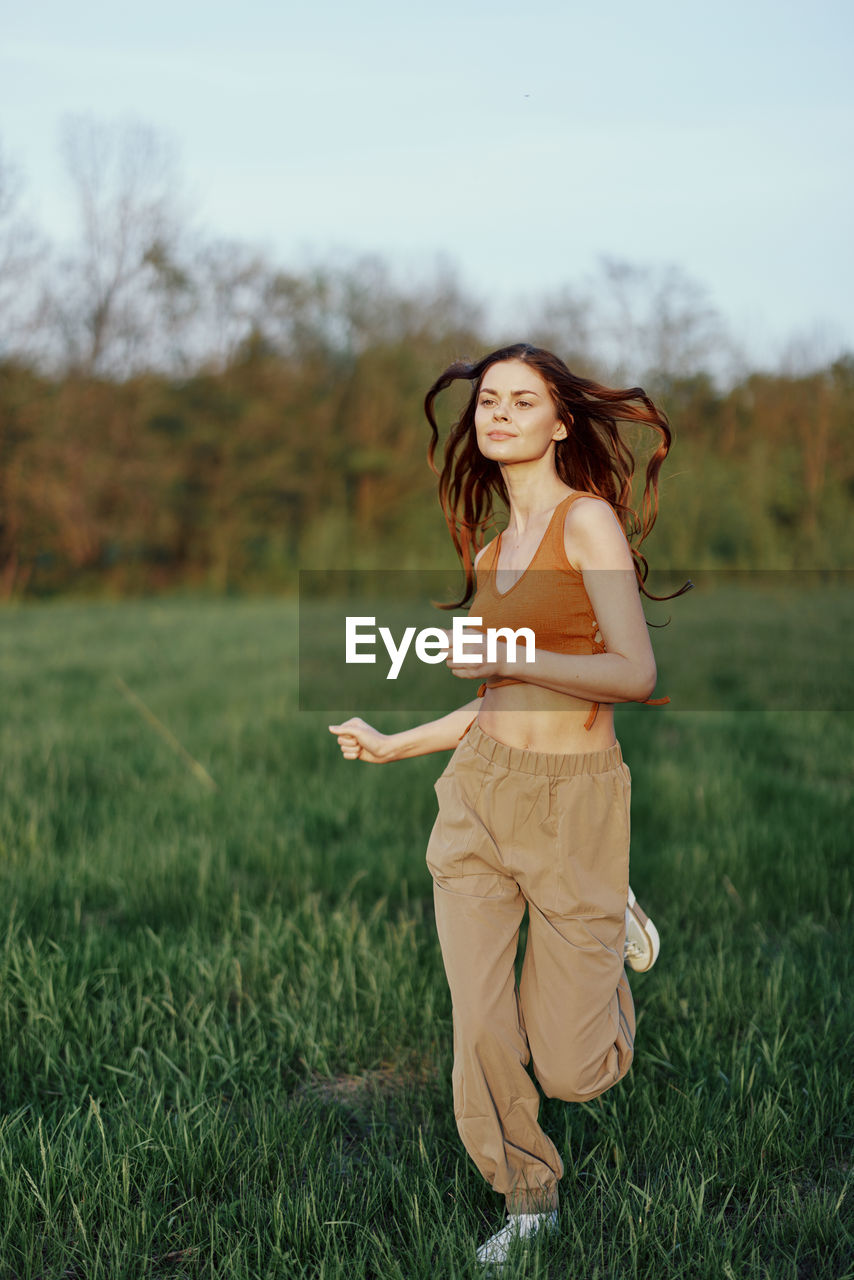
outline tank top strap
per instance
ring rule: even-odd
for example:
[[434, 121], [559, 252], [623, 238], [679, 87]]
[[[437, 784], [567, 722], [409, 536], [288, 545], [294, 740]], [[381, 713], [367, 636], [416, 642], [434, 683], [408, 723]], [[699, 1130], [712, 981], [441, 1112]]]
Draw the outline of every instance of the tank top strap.
[[569, 496], [558, 504], [553, 514], [539, 551], [547, 555], [549, 564], [554, 567], [565, 562], [564, 553], [564, 520], [566, 513], [577, 499], [581, 497], [596, 496], [583, 492], [579, 492]]
[[494, 567], [500, 539], [500, 533], [488, 544], [478, 564], [476, 572], [478, 575], [482, 572], [489, 573]]
[[[564, 520], [566, 513], [574, 502], [580, 497], [592, 497], [609, 504], [607, 499], [595, 494], [582, 491], [570, 495], [559, 503], [554, 510], [545, 533], [527, 568], [554, 568], [565, 564], [564, 543]], [[477, 572], [489, 573], [495, 569], [500, 550], [501, 534], [498, 534], [488, 545], [478, 565]]]

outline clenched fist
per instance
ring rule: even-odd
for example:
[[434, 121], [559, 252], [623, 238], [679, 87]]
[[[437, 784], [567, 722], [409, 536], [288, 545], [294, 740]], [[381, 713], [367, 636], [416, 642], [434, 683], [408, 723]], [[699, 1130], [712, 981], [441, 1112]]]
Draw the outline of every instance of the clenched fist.
[[382, 733], [356, 716], [339, 725], [328, 725], [329, 732], [336, 734], [344, 758], [350, 760], [360, 760], [366, 763], [384, 763], [394, 759], [391, 736]]

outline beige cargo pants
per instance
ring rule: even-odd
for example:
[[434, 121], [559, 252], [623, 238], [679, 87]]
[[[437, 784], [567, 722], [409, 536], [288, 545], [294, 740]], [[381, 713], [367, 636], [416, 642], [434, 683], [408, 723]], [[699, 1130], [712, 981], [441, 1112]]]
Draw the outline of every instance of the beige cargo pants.
[[[525, 1066], [530, 1062], [545, 1095], [570, 1101], [591, 1100], [619, 1081], [632, 1065], [635, 1013], [622, 959], [629, 866], [631, 778], [618, 743], [608, 749], [578, 754], [543, 754], [505, 746], [473, 724], [435, 785], [440, 809], [427, 849], [427, 863], [433, 878], [436, 922], [453, 1004], [454, 1050], [453, 1084], [455, 1116], [462, 1141], [484, 1178], [506, 1199], [509, 1212], [539, 1212], [555, 1207], [563, 1164], [556, 1148], [538, 1124], [539, 1094]], [[527, 905], [529, 913], [528, 940], [519, 987], [514, 979], [519, 928]]]

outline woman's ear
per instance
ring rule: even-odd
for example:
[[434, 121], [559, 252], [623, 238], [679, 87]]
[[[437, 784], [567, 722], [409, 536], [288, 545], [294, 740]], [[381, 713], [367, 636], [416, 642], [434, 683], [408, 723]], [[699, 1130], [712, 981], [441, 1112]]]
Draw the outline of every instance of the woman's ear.
[[558, 425], [558, 431], [553, 438], [558, 441], [566, 439], [569, 433], [569, 427], [573, 426], [574, 420], [572, 415], [567, 415], [566, 419], [561, 421]]

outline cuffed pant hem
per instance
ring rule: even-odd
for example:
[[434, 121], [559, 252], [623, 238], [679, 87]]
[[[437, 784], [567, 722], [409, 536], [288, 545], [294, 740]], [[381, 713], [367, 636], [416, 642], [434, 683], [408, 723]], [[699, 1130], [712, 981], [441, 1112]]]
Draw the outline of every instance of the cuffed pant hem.
[[547, 1213], [556, 1210], [559, 1204], [558, 1189], [554, 1183], [552, 1186], [535, 1190], [522, 1190], [509, 1193], [505, 1196], [507, 1214], [524, 1214]]

